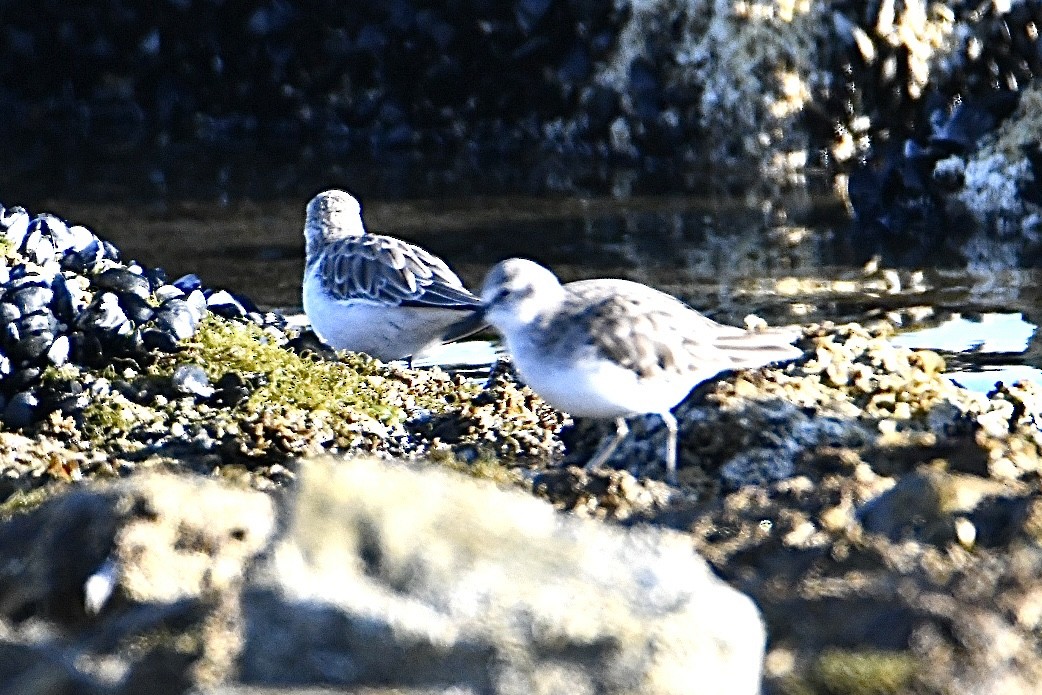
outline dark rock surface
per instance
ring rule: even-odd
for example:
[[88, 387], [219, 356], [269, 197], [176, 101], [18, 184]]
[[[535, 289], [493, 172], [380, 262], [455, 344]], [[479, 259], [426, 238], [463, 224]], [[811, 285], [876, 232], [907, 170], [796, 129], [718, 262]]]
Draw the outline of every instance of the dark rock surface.
[[[123, 0], [97, 5], [46, 0], [16, 0], [5, 5], [0, 57], [0, 104], [6, 114], [1, 182], [9, 192], [30, 183], [53, 191], [111, 184], [129, 186], [141, 195], [310, 195], [320, 183], [363, 180], [363, 193], [549, 190], [702, 190], [708, 185], [730, 190], [799, 185], [818, 167], [841, 173], [872, 149], [876, 156], [910, 138], [928, 139], [932, 120], [959, 99], [970, 104], [997, 91], [1022, 91], [1040, 71], [1035, 28], [1042, 19], [1042, 4], [1035, 0], [981, 6], [977, 3], [740, 3], [585, 0], [436, 1], [422, 0], [239, 4], [210, 0], [145, 3]], [[975, 129], [958, 127], [946, 141], [965, 143]]]

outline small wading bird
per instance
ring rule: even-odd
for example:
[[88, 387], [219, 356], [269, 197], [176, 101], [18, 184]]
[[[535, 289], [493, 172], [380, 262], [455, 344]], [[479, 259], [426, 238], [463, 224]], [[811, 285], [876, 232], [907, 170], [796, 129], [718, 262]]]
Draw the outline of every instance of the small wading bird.
[[617, 279], [585, 280], [562, 285], [551, 271], [531, 261], [516, 258], [500, 262], [486, 276], [481, 293], [485, 318], [502, 336], [521, 378], [552, 406], [575, 416], [614, 419], [617, 432], [606, 440], [586, 465], [587, 470], [601, 467], [629, 432], [624, 418], [641, 414], [659, 414], [667, 429], [666, 478], [676, 485], [677, 423], [671, 411], [696, 385], [726, 370], [755, 367], [796, 358], [803, 353], [790, 344], [799, 334], [781, 329], [756, 332], [717, 323], [669, 295], [639, 283]]
[[383, 361], [415, 356], [431, 348], [472, 334], [486, 325], [480, 315], [480, 300], [465, 288], [459, 278], [441, 259], [418, 247], [393, 237], [367, 233], [362, 220], [360, 204], [353, 196], [341, 190], [329, 190], [315, 196], [307, 205], [305, 226], [306, 262], [303, 281], [303, 308], [317, 335], [333, 348], [366, 353]]

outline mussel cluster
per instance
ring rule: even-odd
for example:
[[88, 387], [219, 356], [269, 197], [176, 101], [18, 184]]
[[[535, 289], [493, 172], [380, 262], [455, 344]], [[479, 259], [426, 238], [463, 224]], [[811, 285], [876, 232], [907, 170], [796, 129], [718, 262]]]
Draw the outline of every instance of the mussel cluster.
[[[914, 21], [909, 23], [908, 39], [895, 40], [895, 21], [916, 7], [910, 0], [876, 0], [866, 3], [840, 2], [833, 5], [840, 40], [832, 47], [833, 82], [820, 98], [822, 109], [808, 113], [808, 125], [818, 138], [827, 139], [829, 131], [856, 136], [847, 160], [829, 162], [834, 168], [850, 172], [848, 191], [855, 218], [845, 240], [857, 261], [878, 253], [887, 263], [909, 265], [946, 259], [955, 265], [964, 262], [957, 247], [976, 225], [947, 201], [964, 183], [934, 169], [938, 162], [953, 155], [967, 160], [975, 153], [981, 137], [994, 129], [1015, 110], [1020, 92], [1042, 73], [1042, 48], [1038, 28], [1042, 23], [1042, 0], [1023, 0], [1012, 3], [949, 2], [930, 6], [927, 11], [940, 14], [921, 21], [950, 25], [950, 47], [943, 50], [921, 47], [925, 56], [916, 57]], [[1037, 151], [1024, 152], [1038, 181], [1040, 156]], [[928, 60], [928, 80], [924, 81], [923, 69], [914, 62]], [[1024, 190], [1023, 199], [1039, 198], [1037, 190]]]
[[[45, 368], [73, 363], [88, 367], [125, 364], [146, 365], [159, 353], [177, 351], [179, 343], [195, 334], [207, 312], [273, 326], [285, 325], [278, 313], [263, 313], [247, 299], [224, 290], [204, 288], [199, 278], [191, 274], [169, 282], [163, 270], [123, 261], [117, 248], [82, 225], [71, 225], [50, 213], [33, 216], [20, 207], [0, 208], [0, 344], [0, 413], [7, 426], [22, 427], [33, 422], [41, 408], [38, 389]], [[67, 397], [82, 400], [88, 396], [70, 392]]]
[[975, 229], [975, 223], [946, 202], [946, 197], [961, 188], [964, 182], [936, 169], [937, 162], [952, 156], [967, 158], [975, 152], [980, 138], [993, 130], [1012, 113], [1018, 102], [1019, 92], [1003, 90], [987, 93], [983, 97], [956, 101], [950, 108], [940, 105], [931, 110], [929, 127], [924, 137], [909, 138], [883, 146], [873, 159], [851, 171], [848, 181], [848, 196], [855, 215], [844, 239], [855, 260], [860, 262], [878, 254], [887, 264], [913, 266], [925, 263], [960, 262], [958, 244]]

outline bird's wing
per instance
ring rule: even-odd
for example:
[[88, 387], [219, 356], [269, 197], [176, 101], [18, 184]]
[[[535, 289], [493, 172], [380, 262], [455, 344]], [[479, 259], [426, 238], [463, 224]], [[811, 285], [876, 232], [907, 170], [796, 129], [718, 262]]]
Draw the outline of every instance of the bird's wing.
[[802, 331], [798, 329], [782, 328], [770, 328], [756, 331], [738, 329], [740, 334], [719, 335], [714, 342], [715, 346], [727, 354], [731, 363], [731, 368], [753, 368], [776, 362], [794, 359], [802, 355], [802, 351], [791, 344], [800, 337]]
[[477, 308], [480, 304], [480, 299], [467, 290], [459, 279], [443, 261], [427, 251], [395, 238], [376, 235], [367, 235], [340, 240], [330, 245], [323, 255], [319, 269], [326, 290], [336, 299], [365, 299], [380, 303], [407, 306], [456, 308]]
[[[799, 356], [800, 351], [788, 344], [797, 336], [772, 331], [757, 333], [715, 322], [673, 297], [643, 285], [621, 281], [611, 281], [610, 286], [591, 283], [571, 283], [567, 286], [578, 298], [595, 291], [599, 296], [598, 302], [576, 302], [586, 306], [571, 321], [576, 325], [589, 325], [589, 338], [598, 352], [645, 377], [666, 373], [704, 372], [758, 366]], [[605, 292], [606, 287], [616, 291]]]

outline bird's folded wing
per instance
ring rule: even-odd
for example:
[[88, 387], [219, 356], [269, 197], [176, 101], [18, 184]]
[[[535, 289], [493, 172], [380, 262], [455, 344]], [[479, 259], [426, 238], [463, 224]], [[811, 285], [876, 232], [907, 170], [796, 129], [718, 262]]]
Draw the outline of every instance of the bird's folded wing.
[[759, 331], [743, 331], [739, 334], [718, 335], [713, 345], [728, 355], [735, 368], [758, 367], [769, 363], [789, 360], [802, 356], [802, 351], [790, 344], [800, 337], [802, 331], [798, 329], [778, 328], [772, 328]]
[[345, 239], [333, 244], [326, 250], [320, 269], [327, 292], [337, 299], [359, 299], [392, 305], [455, 308], [477, 308], [481, 300], [464, 288], [460, 280], [440, 259], [417, 247], [394, 238], [369, 235], [365, 237]]
[[746, 367], [754, 367], [798, 357], [802, 352], [789, 344], [799, 336], [795, 332], [772, 329], [762, 332], [754, 332], [714, 322], [682, 304], [659, 300], [649, 302], [645, 296], [616, 296], [587, 308], [590, 336], [599, 352], [644, 377], [673, 373], [713, 372]]

